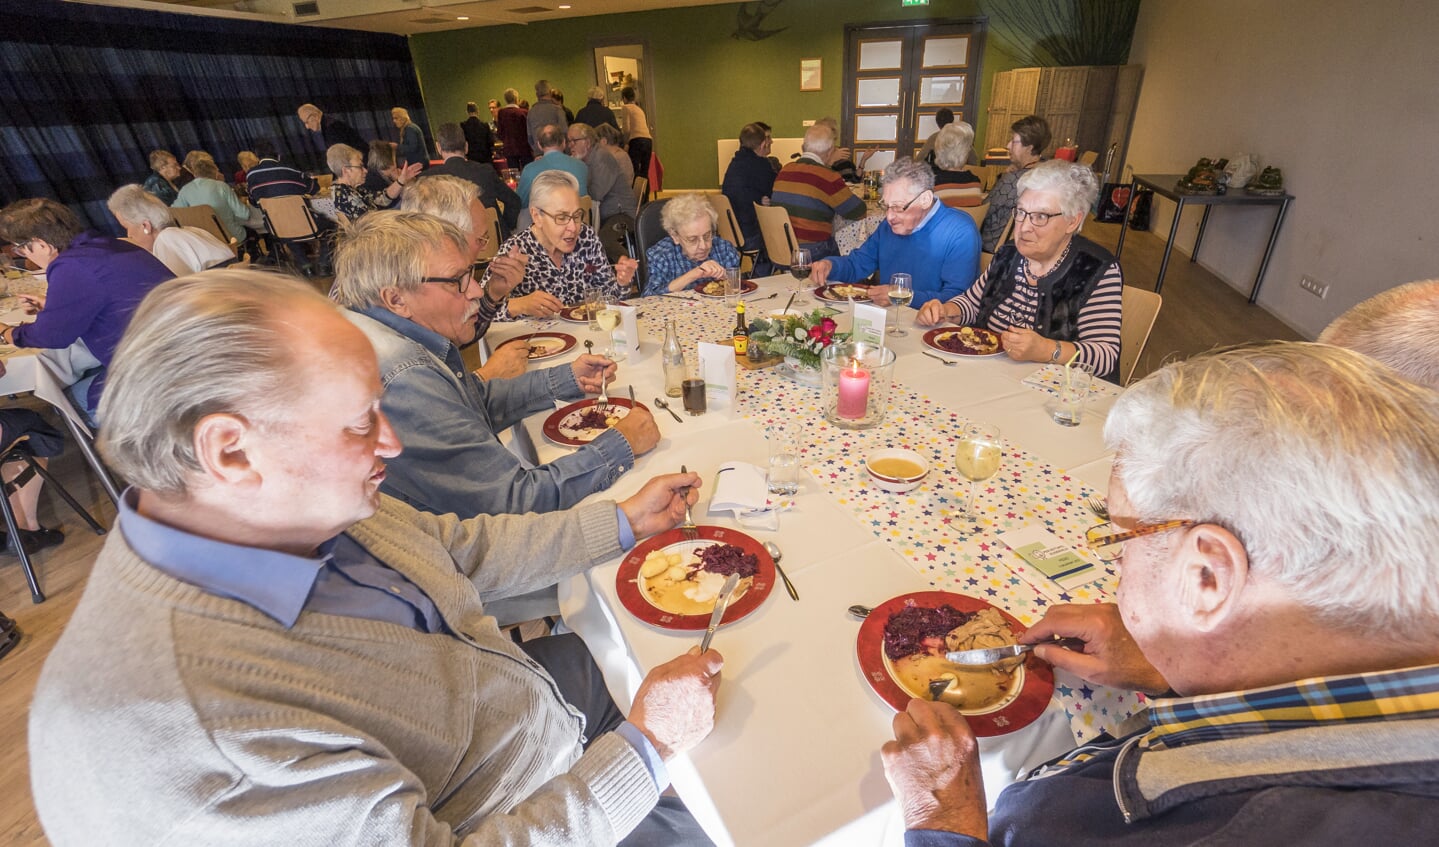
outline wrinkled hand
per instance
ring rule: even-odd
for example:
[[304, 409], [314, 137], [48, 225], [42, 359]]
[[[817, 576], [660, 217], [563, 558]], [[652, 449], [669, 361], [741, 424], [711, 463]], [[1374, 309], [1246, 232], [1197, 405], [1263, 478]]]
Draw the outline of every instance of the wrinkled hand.
[[612, 428], [618, 432], [627, 440], [634, 455], [638, 456], [648, 452], [656, 446], [660, 438], [660, 434], [652, 414], [645, 407], [635, 407]]
[[881, 753], [885, 774], [899, 803], [907, 829], [931, 829], [961, 833], [985, 841], [988, 835], [985, 797], [977, 743], [972, 731], [962, 715], [949, 704], [913, 699], [904, 712], [897, 714], [892, 722], [896, 740], [884, 743]]
[[520, 252], [517, 244], [512, 244], [508, 253], [498, 255], [490, 262], [485, 290], [492, 300], [496, 302], [503, 301], [514, 287], [522, 280], [529, 261], [529, 256]]
[[529, 345], [523, 338], [504, 343], [494, 350], [484, 364], [475, 372], [482, 380], [505, 379], [514, 378], [524, 374], [527, 370]]
[[598, 355], [582, 354], [571, 365], [579, 388], [587, 394], [598, 394], [603, 386], [614, 381], [618, 366], [614, 361]]
[[46, 295], [42, 294], [23, 294], [17, 294], [18, 299], [22, 302], [25, 313], [32, 315], [36, 314], [45, 308], [46, 302]]
[[1054, 666], [1093, 683], [1153, 694], [1161, 694], [1172, 688], [1160, 672], [1149, 662], [1125, 627], [1117, 605], [1113, 604], [1051, 605], [1044, 617], [1017, 639], [1022, 643], [1039, 643], [1058, 637], [1076, 638], [1085, 642], [1082, 652], [1042, 643], [1034, 649], [1034, 654]]
[[644, 733], [665, 760], [693, 748], [711, 732], [714, 724], [715, 696], [724, 659], [714, 648], [701, 654], [695, 645], [688, 653], [655, 668], [649, 673], [639, 687], [628, 720]]
[[652, 478], [634, 495], [619, 504], [620, 509], [624, 512], [637, 540], [672, 528], [680, 523], [684, 516], [686, 507], [699, 501], [697, 490], [701, 484], [701, 477], [695, 473], [662, 475]]
[[888, 294], [889, 287], [884, 285], [874, 285], [869, 288], [871, 304], [887, 308], [892, 304]]
[[816, 261], [812, 262], [809, 283], [814, 286], [820, 286], [828, 283], [828, 275], [832, 268], [832, 263], [826, 259]]
[[1053, 353], [1054, 341], [1045, 338], [1032, 330], [1013, 326], [1000, 334], [1008, 356], [1017, 361], [1040, 362], [1049, 362]]
[[712, 280], [725, 279], [728, 273], [724, 267], [714, 260], [710, 259], [705, 261], [693, 271], [696, 275], [695, 280]]
[[924, 304], [919, 310], [916, 320], [916, 324], [922, 326], [934, 326], [944, 323], [950, 315], [945, 308], [947, 304], [943, 300], [933, 299]]
[[413, 182], [419, 175], [423, 169], [423, 163], [417, 162], [409, 164], [398, 172], [396, 181], [403, 187]]
[[510, 299], [508, 306], [509, 314], [516, 316], [530, 316], [542, 318], [554, 317], [564, 305], [553, 295], [546, 291], [538, 290], [524, 296]]
[[615, 270], [617, 281], [621, 288], [627, 288], [631, 285], [639, 266], [638, 261], [627, 256], [621, 256], [616, 263]]

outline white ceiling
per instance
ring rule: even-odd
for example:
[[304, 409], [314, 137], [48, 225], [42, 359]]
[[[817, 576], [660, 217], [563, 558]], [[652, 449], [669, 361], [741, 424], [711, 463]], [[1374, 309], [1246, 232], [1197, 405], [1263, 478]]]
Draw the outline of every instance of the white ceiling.
[[294, 12], [295, 0], [67, 0], [72, 2], [280, 23], [301, 24], [407, 35], [507, 24], [516, 24], [657, 9], [730, 3], [735, 0], [310, 0], [319, 10], [319, 14], [298, 16]]

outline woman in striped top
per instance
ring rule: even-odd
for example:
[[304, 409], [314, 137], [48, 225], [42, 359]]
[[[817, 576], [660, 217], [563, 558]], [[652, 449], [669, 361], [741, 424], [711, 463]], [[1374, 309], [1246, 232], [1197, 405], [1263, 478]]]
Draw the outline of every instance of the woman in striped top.
[[1108, 250], [1077, 234], [1099, 191], [1091, 168], [1056, 159], [1036, 166], [1019, 178], [1014, 241], [1001, 247], [988, 269], [968, 291], [946, 302], [934, 300], [922, 306], [917, 322], [932, 326], [950, 319], [1000, 332], [1009, 357], [1020, 361], [1066, 362], [1078, 352], [1078, 361], [1090, 364], [1101, 378], [1117, 382], [1121, 331], [1122, 271]]

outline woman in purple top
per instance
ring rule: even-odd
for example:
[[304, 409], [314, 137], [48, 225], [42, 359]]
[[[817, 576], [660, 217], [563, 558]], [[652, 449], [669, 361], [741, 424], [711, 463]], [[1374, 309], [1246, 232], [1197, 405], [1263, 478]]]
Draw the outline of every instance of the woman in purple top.
[[152, 254], [132, 244], [86, 231], [77, 216], [68, 207], [47, 198], [21, 200], [0, 210], [0, 238], [14, 244], [15, 253], [29, 260], [47, 274], [48, 290], [44, 297], [22, 296], [40, 309], [35, 322], [14, 327], [0, 324], [0, 340], [21, 347], [62, 349], [81, 339], [101, 365], [71, 386], [72, 398], [92, 419], [103, 388], [104, 372], [135, 309], [150, 289], [174, 274]]

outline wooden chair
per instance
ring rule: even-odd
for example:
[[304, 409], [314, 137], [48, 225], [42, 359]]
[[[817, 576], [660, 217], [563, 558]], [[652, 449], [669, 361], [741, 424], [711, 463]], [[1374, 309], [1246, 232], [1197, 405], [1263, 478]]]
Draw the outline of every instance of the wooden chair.
[[308, 203], [304, 197], [299, 195], [289, 195], [277, 197], [261, 199], [259, 204], [264, 216], [267, 228], [274, 237], [287, 242], [301, 242], [311, 240], [319, 236], [319, 229]]
[[758, 256], [760, 251], [756, 249], [745, 249], [742, 236], [733, 207], [728, 198], [723, 193], [711, 193], [705, 195], [706, 199], [717, 212], [718, 216], [717, 228], [719, 236], [733, 244], [740, 253], [743, 267], [744, 260], [749, 260], [751, 269]]
[[580, 210], [584, 212], [585, 216], [585, 222], [592, 228], [596, 228], [598, 224], [596, 217], [596, 212], [595, 205], [592, 198], [588, 196], [583, 196], [579, 198], [580, 200]]
[[1119, 367], [1119, 384], [1123, 386], [1128, 384], [1136, 368], [1139, 358], [1145, 347], [1162, 304], [1161, 294], [1124, 284], [1122, 294], [1121, 343]]
[[485, 247], [480, 249], [476, 258], [476, 263], [488, 264], [498, 253], [502, 241], [498, 217], [495, 209], [485, 206], [482, 210], [481, 219], [473, 221], [473, 225], [477, 231], [485, 231], [489, 233], [489, 240]]
[[206, 231], [213, 235], [224, 244], [228, 245], [235, 251], [239, 246], [237, 240], [231, 237], [220, 222], [213, 208], [209, 204], [189, 207], [171, 207], [170, 211], [179, 225], [193, 227]]
[[[996, 243], [996, 250], [1001, 246], [1007, 242], [1012, 234], [1014, 219], [1012, 213]], [[987, 270], [994, 257], [994, 253], [986, 252], [982, 251], [980, 257], [980, 269], [982, 273]], [[983, 215], [979, 220], [981, 226], [983, 221]]]
[[317, 195], [328, 195], [334, 179], [333, 175], [329, 173], [316, 174], [315, 177], [319, 189]]
[[638, 218], [639, 211], [647, 204], [648, 187], [649, 183], [647, 178], [642, 176], [635, 176], [632, 182], [632, 189], [637, 199], [636, 216]]
[[787, 267], [792, 264], [792, 253], [800, 247], [793, 230], [787, 210], [780, 206], [766, 206], [756, 203], [754, 206], [762, 234], [766, 252], [771, 262], [781, 267]]
[[1079, 156], [1078, 161], [1079, 164], [1092, 168], [1097, 160], [1098, 155], [1096, 151], [1085, 151]]
[[990, 205], [987, 201], [981, 204], [973, 206], [965, 206], [959, 207], [959, 210], [969, 214], [973, 219], [977, 228], [982, 225]]

